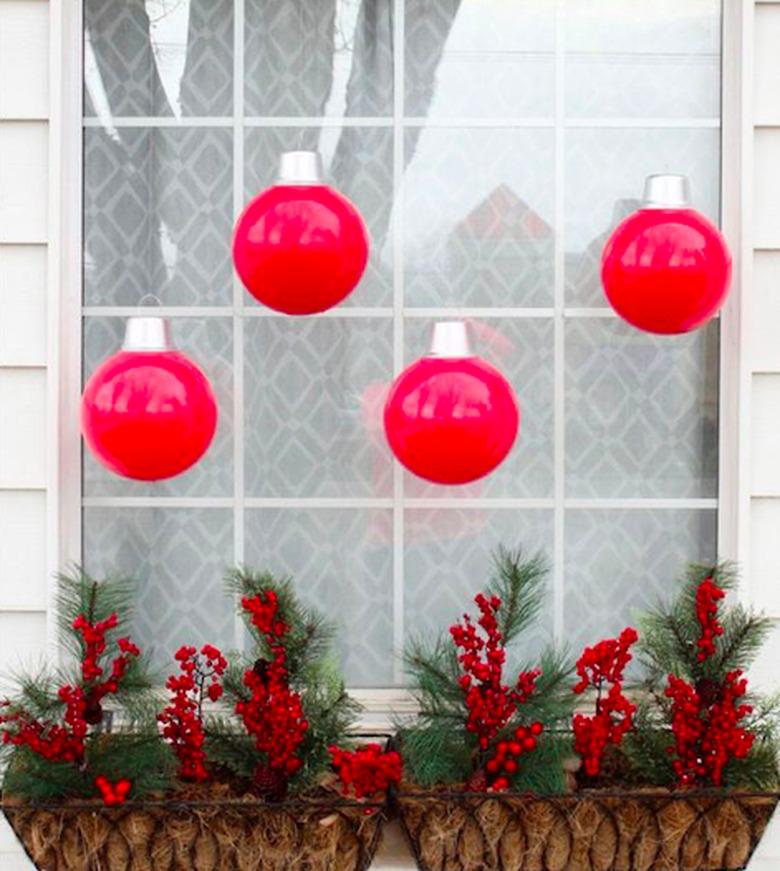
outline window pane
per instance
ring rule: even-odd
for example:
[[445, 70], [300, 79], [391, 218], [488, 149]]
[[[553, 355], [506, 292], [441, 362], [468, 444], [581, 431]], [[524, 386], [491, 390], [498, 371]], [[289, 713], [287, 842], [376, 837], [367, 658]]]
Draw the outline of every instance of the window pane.
[[[510, 382], [518, 398], [521, 412], [520, 433], [515, 447], [504, 462], [490, 476], [471, 484], [460, 486], [445, 486], [430, 484], [410, 474], [405, 474], [404, 487], [406, 494], [413, 497], [454, 498], [479, 497], [552, 498], [554, 485], [553, 448], [554, 410], [553, 406], [554, 359], [553, 325], [551, 318], [525, 318], [521, 319], [473, 319], [469, 321], [473, 350], [501, 371]], [[434, 320], [416, 318], [407, 322], [405, 333], [407, 364], [428, 352]]]
[[380, 414], [392, 367], [392, 324], [389, 319], [316, 319], [254, 318], [245, 326], [246, 362], [245, 392], [246, 436], [246, 496], [277, 497], [392, 496], [392, 461], [382, 433]]
[[612, 231], [622, 219], [639, 207], [645, 176], [666, 172], [683, 173], [690, 178], [694, 206], [717, 223], [719, 215], [720, 189], [720, 131], [715, 129], [681, 128], [649, 128], [637, 129], [572, 129], [566, 135], [565, 259], [566, 265], [566, 302], [574, 306], [608, 306], [600, 281], [601, 253]]
[[[553, 542], [553, 516], [551, 511], [471, 509], [412, 509], [405, 512], [404, 540], [406, 555], [407, 582], [404, 593], [405, 636], [415, 638], [432, 638], [452, 625], [471, 605], [474, 595], [485, 587], [492, 574], [492, 554], [497, 546], [521, 547], [528, 556], [540, 551], [549, 559]], [[522, 651], [514, 652], [530, 655], [552, 637], [552, 609], [549, 597], [541, 619], [522, 639]]]
[[610, 116], [614, 117], [647, 118], [681, 117], [718, 119], [720, 111], [720, 6], [718, 0], [653, 0], [645, 5], [641, 13], [623, 0], [567, 0], [566, 31], [566, 111], [569, 116], [578, 118]]
[[574, 497], [715, 497], [717, 493], [718, 447], [718, 322], [694, 333], [673, 338], [653, 336], [634, 330], [616, 319], [581, 318], [566, 324], [566, 495]]
[[169, 668], [173, 666], [173, 653], [183, 644], [200, 645], [208, 641], [224, 649], [234, 648], [236, 639], [233, 602], [224, 592], [225, 567], [232, 561], [233, 519], [231, 511], [214, 509], [132, 508], [101, 508], [84, 509], [84, 546], [86, 570], [97, 577], [131, 577], [138, 581], [133, 630], [134, 640], [152, 655], [156, 666]]
[[555, 237], [554, 220], [554, 134], [551, 130], [426, 128], [405, 131], [407, 167], [404, 184], [404, 248], [406, 301], [411, 306], [547, 306], [552, 305]]
[[[275, 181], [281, 152], [304, 148], [321, 150], [327, 180], [356, 204], [366, 223], [371, 241], [369, 263], [359, 285], [341, 306], [369, 306], [388, 305], [392, 304], [393, 268], [393, 252], [390, 235], [390, 220], [393, 201], [393, 135], [391, 129], [372, 127], [285, 128], [265, 127], [247, 131], [245, 141], [245, 183], [244, 198], [246, 202]], [[248, 293], [244, 298], [246, 305], [258, 305]]]
[[338, 630], [337, 643], [346, 677], [351, 686], [389, 686], [393, 681], [393, 622], [392, 547], [393, 525], [392, 510], [336, 509], [308, 510], [297, 508], [250, 510], [246, 514], [247, 561], [251, 564], [265, 567], [281, 576], [291, 576], [300, 580], [298, 588], [304, 600], [314, 605], [335, 622]]
[[525, 0], [509, 3], [504, 0], [405, 0], [406, 47], [405, 108], [407, 116], [462, 118], [481, 117], [553, 116], [555, 89], [554, 64], [555, 30], [555, 4], [546, 0]]
[[196, 128], [126, 128], [85, 130], [84, 242], [85, 270], [84, 298], [87, 305], [139, 305], [150, 292], [166, 305], [199, 305], [228, 304], [232, 299], [232, 270], [229, 241], [232, 231], [232, 134], [228, 130]]
[[338, 116], [387, 116], [392, 114], [393, 100], [392, 3], [386, 1], [363, 3], [346, 0], [245, 0], [246, 32], [245, 108], [247, 115], [305, 117]]
[[[84, 453], [84, 496], [178, 496], [227, 497], [233, 495], [233, 372], [232, 321], [227, 318], [180, 318], [171, 320], [174, 343], [203, 370], [212, 385], [218, 405], [218, 425], [212, 444], [203, 458], [183, 474], [158, 482], [133, 481], [113, 474], [96, 461], [88, 449]], [[89, 317], [84, 319], [84, 364], [85, 378], [89, 378], [98, 365], [118, 350], [123, 340], [125, 323], [124, 318]]]
[[688, 510], [588, 510], [566, 511], [565, 563], [564, 636], [574, 650], [614, 635], [627, 625], [632, 625], [637, 611], [651, 607], [667, 597], [675, 579], [679, 577], [686, 563], [711, 560], [716, 552], [717, 512]]
[[85, 23], [85, 114], [106, 120], [112, 116], [226, 116], [232, 113], [233, 81], [233, 1], [223, 0], [86, 0], [84, 7]]

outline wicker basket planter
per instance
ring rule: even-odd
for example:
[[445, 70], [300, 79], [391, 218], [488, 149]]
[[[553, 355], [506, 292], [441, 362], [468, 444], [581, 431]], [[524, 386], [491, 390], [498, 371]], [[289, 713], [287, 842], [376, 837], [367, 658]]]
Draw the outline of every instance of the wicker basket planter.
[[745, 868], [777, 804], [777, 794], [672, 793], [655, 791], [587, 792], [552, 798], [536, 798], [513, 794], [446, 793], [399, 791], [398, 805], [403, 827], [419, 868], [428, 871], [641, 871], [721, 871]]
[[33, 864], [42, 871], [197, 871], [358, 871], [368, 869], [379, 843], [385, 814], [383, 805], [324, 799], [298, 799], [272, 804], [255, 801], [155, 801], [131, 802], [114, 809], [90, 802], [37, 806], [4, 801], [1, 809]]

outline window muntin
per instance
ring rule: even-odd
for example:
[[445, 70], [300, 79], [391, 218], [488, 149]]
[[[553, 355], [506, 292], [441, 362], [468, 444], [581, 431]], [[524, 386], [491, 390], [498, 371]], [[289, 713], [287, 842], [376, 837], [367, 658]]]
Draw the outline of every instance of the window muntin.
[[[113, 478], [84, 454], [84, 561], [92, 571], [124, 571], [140, 578], [138, 636], [163, 659], [177, 644], [203, 637], [228, 647], [242, 638], [219, 582], [225, 566], [241, 560], [295, 575], [303, 591], [338, 619], [345, 670], [352, 686], [391, 686], [403, 678], [395, 653], [409, 635], [432, 632], [451, 622], [484, 578], [491, 548], [499, 542], [544, 548], [553, 563], [549, 604], [538, 635], [554, 633], [577, 644], [621, 626], [633, 608], [652, 600], [685, 559], [713, 557], [716, 551], [718, 443], [718, 322], [691, 336], [667, 339], [637, 333], [612, 316], [600, 290], [597, 262], [610, 229], [636, 205], [645, 174], [674, 170], [691, 176], [695, 205], [716, 220], [720, 195], [720, 4], [711, 0], [653, 0], [638, 9], [622, 0], [527, 0], [510, 5], [499, 0], [272, 2], [256, 0], [87, 0], [84, 141], [84, 375], [120, 344], [123, 319], [153, 293], [172, 316], [176, 343], [203, 366], [217, 391], [221, 419], [214, 445], [201, 463], [179, 478], [153, 485]], [[243, 290], [231, 271], [229, 239], [234, 218], [248, 198], [273, 180], [279, 152], [301, 146], [321, 149], [330, 179], [359, 205], [373, 235], [372, 259], [362, 284], [346, 302], [322, 318], [289, 319], [264, 310]], [[518, 445], [496, 474], [465, 488], [435, 488], [394, 467], [382, 437], [379, 411], [392, 374], [425, 351], [433, 321], [467, 317], [476, 350], [505, 371], [519, 394], [524, 416]]]

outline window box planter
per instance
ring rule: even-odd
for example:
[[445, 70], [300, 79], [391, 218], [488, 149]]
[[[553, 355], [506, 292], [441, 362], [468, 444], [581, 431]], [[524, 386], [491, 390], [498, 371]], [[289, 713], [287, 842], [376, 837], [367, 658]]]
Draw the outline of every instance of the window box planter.
[[421, 792], [406, 788], [398, 791], [397, 802], [403, 827], [419, 868], [423, 871], [489, 871], [569, 871], [730, 871], [745, 868], [777, 804], [777, 793], [671, 792], [663, 790], [589, 791], [544, 799], [509, 793]]
[[275, 803], [241, 800], [178, 801], [174, 799], [138, 801], [110, 808], [98, 802], [66, 802], [58, 804], [26, 804], [7, 799], [2, 802], [2, 811], [35, 867], [43, 871], [185, 871], [244, 871], [257, 868], [266, 871], [363, 871], [369, 867], [379, 844], [385, 815], [385, 803], [358, 802], [328, 796], [299, 798]]

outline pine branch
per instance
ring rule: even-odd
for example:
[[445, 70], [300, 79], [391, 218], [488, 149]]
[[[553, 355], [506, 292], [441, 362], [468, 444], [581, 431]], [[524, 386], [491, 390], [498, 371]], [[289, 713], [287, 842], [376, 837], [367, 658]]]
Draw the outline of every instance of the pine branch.
[[724, 631], [717, 645], [718, 651], [712, 662], [712, 670], [717, 673], [727, 672], [736, 669], [746, 670], [754, 661], [775, 625], [775, 621], [767, 616], [747, 610], [740, 605], [734, 605], [723, 617], [721, 621]]
[[[574, 668], [567, 651], [550, 646], [543, 651], [539, 663], [541, 674], [537, 679], [535, 691], [529, 696], [525, 703], [519, 706], [517, 716], [521, 722], [526, 723], [539, 720], [549, 727], [570, 721], [576, 702], [576, 697], [572, 691]], [[522, 670], [530, 669], [530, 664]]]
[[498, 616], [500, 630], [506, 644], [510, 644], [518, 635], [537, 619], [543, 605], [545, 596], [545, 581], [548, 570], [546, 561], [541, 553], [526, 559], [521, 548], [512, 551], [500, 545], [493, 557], [494, 567], [494, 576], [488, 588], [488, 593], [499, 597], [502, 603]]
[[404, 760], [406, 776], [419, 786], [428, 788], [439, 785], [456, 783], [466, 781], [472, 773], [472, 750], [464, 739], [462, 722], [459, 730], [452, 729], [451, 725], [435, 721], [421, 721], [416, 724], [399, 730], [398, 736]]
[[121, 633], [131, 621], [134, 596], [134, 582], [126, 579], [107, 579], [98, 581], [90, 576], [81, 567], [75, 566], [67, 572], [58, 575], [58, 586], [56, 605], [60, 638], [66, 649], [75, 657], [81, 660], [84, 650], [83, 637], [72, 628], [73, 621], [79, 615], [91, 616], [91, 622], [102, 621], [114, 613], [118, 616], [118, 632]]

